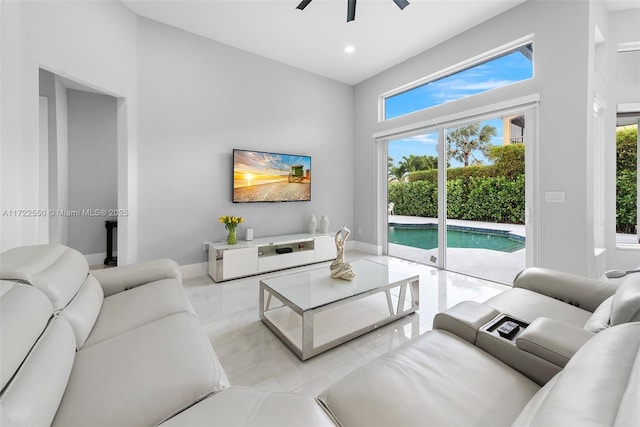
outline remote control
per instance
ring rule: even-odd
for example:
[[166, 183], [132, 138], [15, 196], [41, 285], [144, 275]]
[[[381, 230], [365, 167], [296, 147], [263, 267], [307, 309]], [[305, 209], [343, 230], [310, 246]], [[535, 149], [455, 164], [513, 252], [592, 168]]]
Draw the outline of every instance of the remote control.
[[518, 331], [520, 327], [521, 326], [517, 323], [512, 321], [508, 321], [504, 323], [503, 323], [497, 330], [500, 336], [509, 339], [515, 335]]

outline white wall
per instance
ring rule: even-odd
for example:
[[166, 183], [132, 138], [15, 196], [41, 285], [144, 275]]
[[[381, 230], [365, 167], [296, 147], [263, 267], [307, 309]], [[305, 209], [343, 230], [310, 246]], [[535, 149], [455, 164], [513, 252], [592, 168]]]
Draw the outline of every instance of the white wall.
[[[56, 188], [55, 198], [50, 198], [50, 208], [56, 211], [69, 209], [69, 173], [68, 150], [68, 114], [67, 91], [59, 76], [54, 76], [55, 92], [55, 98], [56, 124], [55, 128], [56, 136], [56, 143], [53, 149], [54, 161], [56, 165], [56, 169], [55, 174], [49, 174], [50, 183]], [[69, 216], [61, 215], [57, 214], [51, 214], [50, 233], [51, 243], [69, 244]]]
[[589, 5], [589, 14], [587, 56], [587, 100], [584, 109], [587, 133], [585, 180], [587, 209], [586, 210], [586, 244], [584, 248], [587, 269], [583, 273], [590, 277], [601, 277], [606, 270], [606, 253], [601, 252], [605, 245], [606, 230], [604, 222], [604, 148], [606, 144], [604, 128], [605, 118], [607, 113], [606, 102], [608, 91], [605, 81], [609, 78], [611, 65], [606, 61], [606, 49], [608, 42], [609, 27], [608, 22], [608, 12], [601, 1], [591, 1]]
[[[532, 94], [540, 94], [539, 119], [539, 194], [544, 201], [544, 191], [566, 191], [566, 204], [541, 204], [539, 221], [541, 262], [542, 266], [583, 274], [587, 274], [587, 218], [586, 179], [587, 58], [589, 35], [589, 2], [557, 1], [529, 1], [378, 75], [357, 85], [355, 89], [355, 185], [358, 190], [355, 194], [355, 228], [362, 228], [363, 234], [355, 238], [370, 244], [381, 245], [380, 236], [376, 236], [376, 222], [374, 212], [376, 204], [374, 144], [372, 134], [401, 126]], [[534, 79], [378, 124], [378, 95], [532, 33], [534, 34]]]
[[[135, 167], [128, 162], [135, 159], [137, 98], [136, 16], [120, 3], [115, 1], [92, 1], [88, 2], [66, 1], [2, 1], [1, 6], [1, 71], [2, 111], [1, 115], [2, 139], [0, 143], [2, 193], [0, 195], [0, 209], [27, 209], [38, 208], [37, 187], [38, 168], [37, 155], [38, 133], [38, 69], [43, 68], [120, 98], [127, 115], [118, 117], [126, 126], [119, 141], [119, 186], [124, 187], [119, 193], [119, 207], [130, 209], [130, 216], [119, 225], [119, 231], [127, 235], [126, 244], [120, 239], [119, 255], [122, 261], [134, 261], [136, 257], [136, 208]], [[35, 228], [30, 218], [2, 217], [0, 250], [36, 242]]]
[[[38, 105], [37, 80], [31, 86], [23, 72], [25, 60], [23, 52], [19, 47], [24, 43], [22, 28], [22, 5], [17, 2], [1, 2], [0, 25], [0, 74], [2, 78], [0, 85], [0, 109], [1, 113], [0, 134], [0, 207], [2, 211], [9, 210], [34, 208], [38, 207], [38, 194], [37, 190], [38, 174], [37, 150], [38, 140]], [[27, 242], [37, 242], [37, 219], [2, 215], [0, 219], [0, 251]], [[25, 92], [32, 96], [34, 104], [32, 110], [33, 118], [31, 128], [21, 121], [27, 109], [24, 98]], [[31, 141], [25, 141], [25, 135], [31, 130]]]
[[[217, 221], [221, 215], [235, 214], [245, 218], [245, 226], [253, 227], [255, 237], [304, 232], [308, 216], [327, 214], [334, 229], [344, 224], [351, 225], [353, 220], [353, 156], [353, 87], [254, 55], [144, 18], [138, 18], [139, 83], [139, 144], [138, 148], [139, 192], [139, 246], [141, 258], [172, 257], [182, 264], [206, 261], [202, 243], [209, 240], [223, 240], [226, 234], [224, 226]], [[240, 148], [308, 155], [312, 156], [312, 202], [232, 204], [232, 152], [233, 148]], [[241, 227], [238, 238], [243, 238], [245, 232]]]
[[68, 204], [70, 210], [75, 211], [92, 210], [90, 211], [104, 210], [106, 215], [101, 214], [73, 216], [68, 218], [68, 245], [86, 255], [97, 254], [103, 259], [106, 252], [106, 237], [105, 220], [118, 219], [108, 213], [117, 209], [117, 105], [115, 97], [93, 93], [67, 89], [68, 117], [68, 167], [69, 171]]

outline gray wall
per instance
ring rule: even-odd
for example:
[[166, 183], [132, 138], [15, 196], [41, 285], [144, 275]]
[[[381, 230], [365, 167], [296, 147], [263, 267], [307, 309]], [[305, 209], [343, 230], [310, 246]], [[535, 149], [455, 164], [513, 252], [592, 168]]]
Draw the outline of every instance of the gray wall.
[[[172, 257], [181, 265], [206, 261], [201, 242], [225, 239], [225, 228], [217, 220], [221, 215], [236, 214], [246, 219], [239, 231], [239, 238], [244, 238], [244, 226], [253, 227], [255, 237], [304, 232], [309, 215], [328, 214], [332, 229], [353, 222], [354, 173], [353, 128], [353, 87], [300, 70], [143, 18], [138, 18], [138, 80], [139, 94], [138, 173], [139, 195], [139, 251], [141, 259]], [[312, 202], [232, 204], [232, 152], [234, 148], [312, 155]]]
[[[375, 168], [375, 147], [371, 134], [404, 125], [430, 120], [446, 115], [532, 94], [540, 94], [538, 127], [539, 137], [539, 194], [543, 195], [545, 191], [566, 191], [566, 204], [541, 204], [539, 221], [541, 262], [542, 266], [585, 274], [587, 270], [587, 212], [586, 187], [585, 182], [588, 171], [586, 162], [587, 138], [586, 129], [588, 113], [587, 65], [589, 17], [588, 2], [559, 1], [551, 2], [529, 1], [386, 71], [355, 86], [355, 186], [358, 190], [355, 194], [355, 226], [364, 232], [358, 239], [370, 244], [381, 245], [376, 230], [374, 211], [376, 207]], [[530, 80], [378, 124], [378, 95], [530, 34], [534, 34], [535, 51], [534, 78]]]
[[[68, 89], [67, 94], [68, 116], [68, 156], [69, 178], [69, 211], [117, 209], [117, 132], [116, 99], [112, 96]], [[105, 220], [115, 218], [101, 215], [94, 216], [82, 215], [69, 217], [68, 230], [69, 245], [86, 255], [104, 253], [106, 248]]]

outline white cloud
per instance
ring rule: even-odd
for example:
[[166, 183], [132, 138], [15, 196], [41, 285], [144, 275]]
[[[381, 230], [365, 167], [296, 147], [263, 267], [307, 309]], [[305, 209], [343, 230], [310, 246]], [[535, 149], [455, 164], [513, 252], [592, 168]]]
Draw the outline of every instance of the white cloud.
[[451, 88], [453, 90], [489, 90], [505, 86], [515, 82], [512, 80], [489, 80], [487, 81], [474, 83], [468, 82], [461, 82], [457, 85], [452, 85]]
[[416, 135], [406, 139], [409, 141], [413, 141], [422, 143], [427, 144], [437, 144], [437, 135], [435, 136], [432, 134], [428, 134], [426, 135]]

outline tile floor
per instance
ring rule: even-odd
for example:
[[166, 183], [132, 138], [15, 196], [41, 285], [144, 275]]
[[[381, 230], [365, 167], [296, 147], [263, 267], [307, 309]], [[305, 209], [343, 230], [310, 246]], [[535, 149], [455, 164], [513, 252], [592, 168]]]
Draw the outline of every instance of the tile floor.
[[[264, 390], [301, 392], [317, 395], [336, 380], [369, 361], [431, 329], [435, 314], [465, 300], [483, 301], [507, 289], [505, 285], [436, 269], [409, 261], [383, 256], [375, 256], [355, 251], [348, 251], [345, 257], [348, 261], [365, 258], [404, 268], [420, 275], [420, 307], [419, 311], [305, 361], [301, 361], [259, 320], [258, 309], [259, 282], [261, 278], [279, 276], [282, 272], [277, 272], [215, 284], [207, 275], [185, 280], [184, 285], [193, 306], [227, 374], [232, 385], [253, 387]], [[286, 271], [288, 272], [328, 266], [328, 262]]]

